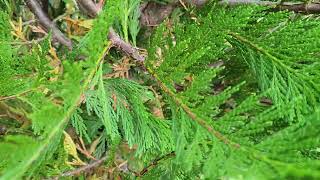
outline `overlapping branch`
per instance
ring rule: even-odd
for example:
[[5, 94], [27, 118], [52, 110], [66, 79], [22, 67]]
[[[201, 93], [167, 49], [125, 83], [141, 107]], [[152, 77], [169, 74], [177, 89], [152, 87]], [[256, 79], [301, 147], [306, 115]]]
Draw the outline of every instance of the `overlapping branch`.
[[54, 179], [52, 180], [59, 179], [59, 177], [65, 177], [78, 175], [84, 172], [86, 172], [92, 169], [97, 167], [103, 163], [108, 159], [108, 156], [106, 156], [102, 157], [102, 158], [91, 163], [86, 165], [73, 170], [62, 173], [61, 175], [51, 179]]
[[[112, 27], [110, 27], [108, 37], [114, 47], [118, 48], [120, 50], [130, 56], [134, 59], [138, 61], [143, 61], [145, 60], [145, 56], [141, 55], [137, 48], [133, 47], [130, 43], [125, 42], [115, 31]], [[81, 6], [85, 13], [92, 16], [93, 14], [94, 16], [98, 15], [100, 10], [93, 1], [89, 0], [77, 0], [77, 3]]]
[[47, 14], [44, 12], [41, 6], [37, 0], [25, 0], [26, 3], [29, 8], [36, 16], [39, 20], [40, 24], [47, 30], [47, 32], [51, 31], [54, 39], [66, 46], [70, 49], [72, 49], [72, 43], [70, 39], [69, 39], [61, 32], [53, 21], [51, 21]]
[[[274, 2], [270, 1], [250, 0], [223, 0], [218, 3], [220, 4], [224, 4], [228, 6], [247, 5], [253, 4], [256, 5], [267, 6], [274, 7], [274, 10], [288, 10], [296, 12], [313, 13], [320, 13], [320, 3], [288, 2]], [[24, 0], [32, 12], [36, 15], [39, 20], [40, 24], [48, 31], [52, 31], [53, 38], [70, 49], [72, 49], [72, 44], [71, 40], [66, 37], [59, 29], [53, 21], [51, 21], [47, 14], [43, 10], [40, 4], [37, 0]], [[128, 43], [122, 40], [114, 31], [110, 31], [109, 38], [115, 42], [115, 46], [117, 47], [138, 61], [142, 61], [146, 58], [140, 55], [139, 56], [139, 51]], [[89, 0], [76, 0], [82, 11], [91, 17], [95, 17], [99, 12], [100, 10], [93, 1]], [[201, 6], [205, 4], [208, 0], [188, 0], [187, 2], [196, 6]], [[167, 12], [167, 16], [169, 16], [171, 12]], [[171, 7], [170, 11], [174, 11]], [[172, 4], [167, 5], [172, 7]]]
[[320, 3], [315, 3], [295, 2], [274, 2], [270, 1], [250, 0], [222, 0], [224, 1], [220, 1], [219, 4], [224, 4], [229, 6], [246, 5], [254, 5], [267, 6], [274, 7], [274, 10], [278, 10], [276, 11], [283, 10], [287, 10], [296, 12], [311, 13], [309, 14], [316, 13], [320, 13]]
[[96, 5], [92, 0], [76, 0], [77, 3], [82, 11], [83, 11], [88, 15], [91, 17], [95, 17], [99, 13], [99, 9]]

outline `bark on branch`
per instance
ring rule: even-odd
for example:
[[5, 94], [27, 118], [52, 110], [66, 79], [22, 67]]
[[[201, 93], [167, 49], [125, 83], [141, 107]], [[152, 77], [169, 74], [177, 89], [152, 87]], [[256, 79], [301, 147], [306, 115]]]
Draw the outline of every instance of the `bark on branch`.
[[52, 31], [53, 38], [62, 44], [66, 46], [70, 49], [72, 49], [72, 44], [70, 39], [69, 39], [61, 32], [53, 21], [51, 21], [47, 14], [44, 12], [41, 6], [37, 0], [25, 0], [26, 3], [29, 8], [36, 16], [39, 20], [40, 24], [48, 31]]
[[91, 17], [95, 17], [99, 13], [99, 9], [96, 5], [92, 0], [76, 0], [77, 3], [82, 11], [83, 11], [88, 15]]
[[138, 61], [143, 61], [145, 60], [145, 56], [141, 55], [137, 48], [133, 47], [130, 43], [125, 42], [115, 31], [112, 27], [111, 29], [110, 27], [108, 37], [111, 42], [112, 42], [113, 46], [114, 46], [126, 53], [126, 54], [130, 56], [134, 59]]
[[102, 158], [93, 162], [93, 163], [86, 165], [74, 170], [62, 173], [60, 177], [66, 177], [71, 176], [78, 175], [84, 172], [86, 172], [91, 169], [97, 167], [103, 163], [103, 162], [107, 160], [108, 157], [106, 156]]
[[314, 3], [294, 2], [274, 2], [270, 1], [250, 0], [222, 0], [224, 1], [220, 1], [219, 4], [224, 4], [230, 6], [245, 5], [249, 5], [251, 4], [253, 5], [270, 6], [275, 8], [273, 9], [278, 11], [281, 10], [287, 10], [297, 12], [302, 12], [310, 14], [313, 14], [320, 13], [320, 3]]
[[[110, 27], [108, 37], [110, 41], [111, 41], [113, 46], [119, 49], [125, 53], [130, 56], [134, 59], [138, 61], [143, 61], [145, 60], [145, 56], [141, 55], [137, 48], [133, 47], [130, 43], [125, 42], [115, 31], [112, 27], [111, 29]], [[94, 15], [94, 16], [98, 15], [99, 11], [99, 9], [93, 1], [89, 0], [77, 0], [77, 3], [81, 6], [85, 13], [86, 13], [89, 15]]]

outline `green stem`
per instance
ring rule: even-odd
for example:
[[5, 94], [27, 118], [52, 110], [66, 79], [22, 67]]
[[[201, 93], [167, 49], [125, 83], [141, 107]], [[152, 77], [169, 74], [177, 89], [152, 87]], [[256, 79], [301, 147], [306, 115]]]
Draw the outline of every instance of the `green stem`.
[[300, 73], [293, 69], [289, 66], [285, 65], [282, 61], [273, 55], [263, 48], [252, 42], [246, 38], [238, 34], [233, 32], [229, 32], [228, 34], [237, 40], [243, 43], [248, 45], [252, 48], [258, 51], [266, 56], [270, 59], [275, 63], [279, 65], [283, 68], [289, 72], [302, 79], [304, 79], [302, 80], [311, 84], [311, 85], [317, 89], [318, 85], [313, 82], [309, 77], [301, 73]]
[[129, 11], [128, 4], [128, 0], [125, 0], [124, 5], [125, 7], [124, 8], [123, 17], [122, 28], [124, 36], [125, 41], [128, 42], [129, 42], [128, 31], [128, 21]]
[[164, 92], [172, 98], [175, 103], [183, 109], [190, 118], [196, 122], [205, 129], [216, 138], [223, 142], [224, 144], [229, 145], [235, 149], [237, 150], [241, 150], [242, 151], [248, 155], [248, 157], [252, 157], [254, 159], [267, 163], [271, 166], [276, 167], [282, 166], [292, 168], [300, 171], [301, 170], [292, 165], [281, 161], [272, 159], [265, 155], [259, 151], [258, 151], [253, 147], [243, 146], [239, 146], [241, 145], [237, 143], [232, 141], [214, 129], [204, 120], [195, 115], [190, 108], [185, 104], [184, 104], [182, 100], [175, 96], [174, 92], [173, 92], [165, 85], [154, 71], [150, 67], [146, 67], [146, 68], [150, 74], [154, 77], [161, 88]]
[[170, 96], [177, 105], [181, 107], [192, 120], [198, 123], [201, 127], [205, 128], [208, 132], [221, 141], [225, 144], [230, 145], [235, 148], [240, 148], [240, 145], [237, 143], [233, 142], [226, 137], [218, 131], [216, 130], [207, 123], [206, 121], [199, 117], [194, 113], [192, 111], [186, 104], [184, 104], [182, 100], [175, 96], [175, 93], [170, 90], [161, 80], [158, 76], [151, 68], [147, 67], [146, 68], [150, 74], [154, 77], [161, 88], [164, 92]]
[[270, 58], [272, 61], [278, 64], [282, 67], [295, 74], [296, 72], [295, 70], [290, 67], [289, 67], [284, 64], [276, 57], [271, 54], [267, 51], [261, 47], [255, 44], [249, 40], [242, 36], [238, 34], [231, 32], [227, 33], [239, 41], [240, 41], [250, 46], [258, 51], [263, 54]]

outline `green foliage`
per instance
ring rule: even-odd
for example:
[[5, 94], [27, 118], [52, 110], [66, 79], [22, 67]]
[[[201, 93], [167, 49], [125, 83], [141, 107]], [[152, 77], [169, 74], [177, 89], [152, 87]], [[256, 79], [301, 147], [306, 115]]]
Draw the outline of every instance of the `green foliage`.
[[[69, 122], [81, 139], [93, 149], [92, 154], [96, 159], [108, 155], [106, 166], [114, 164], [120, 169], [117, 163], [120, 144], [128, 144], [130, 151], [134, 149], [135, 159], [141, 160], [145, 169], [136, 175], [146, 179], [156, 178], [175, 179], [320, 179], [319, 147], [320, 120], [319, 99], [319, 50], [320, 40], [316, 38], [320, 32], [320, 25], [314, 17], [299, 15], [288, 12], [275, 12], [265, 7], [250, 6], [226, 7], [211, 2], [199, 11], [190, 11], [178, 21], [167, 20], [155, 30], [148, 48], [149, 58], [143, 65], [151, 77], [155, 92], [133, 80], [105, 77], [106, 69], [110, 69], [110, 57], [114, 57], [114, 53], [102, 61], [111, 46], [106, 39], [110, 27], [118, 23], [120, 31], [126, 42], [132, 41], [135, 46], [139, 28], [139, 10], [140, 0], [130, 0], [122, 1], [114, 0], [107, 3], [106, 7], [97, 18], [91, 31], [83, 37], [76, 48], [64, 57], [62, 75], [54, 74], [45, 57], [48, 53], [50, 45], [48, 40], [27, 50], [22, 50], [11, 44], [9, 17], [4, 11], [0, 13], [0, 71], [0, 96], [12, 96], [16, 98], [0, 102], [27, 116], [31, 121], [32, 134], [7, 134], [0, 137], [0, 179], [12, 179], [54, 176], [72, 168], [64, 163], [69, 159], [61, 145], [61, 137]], [[163, 112], [164, 117], [156, 116], [150, 106], [150, 102], [159, 101], [157, 108]], [[145, 84], [149, 84], [140, 71], [134, 75], [140, 75]], [[85, 61], [78, 59], [79, 55], [85, 57]], [[262, 103], [266, 98], [270, 103]]]
[[120, 7], [119, 5], [120, 17], [119, 22], [122, 36], [126, 42], [129, 42], [129, 32], [133, 43], [134, 46], [136, 46], [136, 40], [138, 33], [140, 29], [139, 23], [140, 13], [140, 6], [141, 0], [124, 0]]
[[[154, 98], [146, 88], [134, 82], [123, 79], [113, 79], [103, 80], [102, 71], [101, 66], [91, 84], [97, 89], [87, 91], [85, 96], [86, 100], [86, 112], [89, 116], [94, 117], [100, 121], [104, 128], [104, 130], [106, 141], [110, 143], [115, 139], [117, 139], [121, 136], [126, 140], [130, 148], [137, 144], [136, 156], [142, 156], [146, 159], [150, 159], [151, 155], [160, 154], [165, 153], [172, 148], [170, 126], [168, 122], [153, 117], [149, 110], [144, 103], [144, 101], [148, 101]], [[98, 132], [97, 129], [92, 131]], [[100, 129], [100, 126], [95, 127]], [[142, 142], [141, 139], [145, 139]]]
[[47, 62], [44, 58], [48, 51], [49, 45], [48, 39], [37, 46], [34, 46], [31, 50], [33, 54], [27, 54], [24, 56], [17, 54], [18, 48], [12, 46], [13, 38], [11, 34], [11, 27], [9, 23], [10, 19], [8, 15], [4, 12], [0, 13], [1, 32], [0, 43], [1, 47], [0, 58], [0, 66], [1, 74], [0, 81], [1, 85], [0, 89], [0, 93], [2, 96], [9, 95], [18, 94], [25, 91], [32, 89], [37, 84], [42, 83], [47, 74], [44, 74], [44, 72], [50, 70], [46, 66]]
[[84, 121], [84, 120], [80, 114], [82, 113], [82, 111], [79, 107], [70, 118], [73, 128], [74, 127], [76, 131], [76, 133], [80, 135], [80, 138], [85, 137], [88, 142], [91, 143], [91, 141], [92, 141], [87, 132], [87, 127]]
[[[187, 19], [178, 23], [172, 28], [163, 25], [159, 27], [150, 44], [148, 66], [149, 70], [157, 80], [170, 102], [173, 124], [173, 136], [175, 140], [175, 159], [163, 167], [159, 166], [159, 170], [164, 167], [162, 177], [189, 178], [210, 178], [214, 179], [227, 178], [247, 179], [254, 178], [262, 179], [285, 178], [318, 178], [319, 174], [313, 170], [318, 168], [317, 160], [303, 155], [303, 152], [318, 148], [317, 128], [319, 120], [317, 108], [319, 100], [318, 73], [318, 63], [317, 48], [320, 41], [314, 39], [319, 31], [319, 24], [313, 18], [305, 19], [287, 12], [269, 12], [264, 8], [246, 6], [246, 7], [225, 8], [213, 4], [205, 9], [201, 9], [194, 21]], [[238, 100], [235, 107], [230, 111], [225, 111], [225, 106], [228, 100], [237, 98], [236, 94], [243, 93], [247, 90], [246, 85], [231, 84], [221, 92], [214, 93], [214, 82], [222, 78], [224, 70], [210, 64], [217, 64], [221, 59], [226, 62], [227, 68], [230, 61], [237, 60], [247, 64], [259, 85], [261, 89], [261, 95], [253, 95], [242, 102]], [[273, 107], [264, 107], [259, 102], [262, 95], [272, 99]], [[315, 114], [309, 117], [310, 112]], [[169, 167], [175, 170], [168, 171]]]
[[[31, 173], [45, 160], [49, 158], [56, 149], [63, 131], [68, 121], [79, 102], [83, 93], [88, 87], [89, 83], [93, 77], [102, 57], [108, 48], [104, 38], [107, 36], [108, 28], [113, 22], [114, 13], [119, 1], [112, 1], [106, 10], [100, 15], [95, 24], [94, 28], [87, 36], [82, 45], [81, 51], [88, 57], [86, 62], [76, 63], [64, 62], [64, 74], [60, 77], [58, 81], [50, 82], [40, 85], [41, 89], [46, 89], [50, 92], [49, 96], [43, 93], [43, 90], [32, 91], [29, 96], [24, 97], [22, 100], [30, 105], [33, 111], [28, 116], [32, 121], [33, 130], [38, 137], [12, 136], [7, 136], [0, 142], [1, 162], [6, 161], [1, 170], [1, 179], [15, 179], [21, 177], [27, 170]], [[64, 103], [62, 106], [53, 102], [54, 98], [61, 98]], [[7, 154], [11, 152], [16, 152], [9, 156]], [[10, 62], [13, 59], [5, 59]], [[103, 23], [103, 28], [100, 27]]]
[[259, 22], [248, 25], [246, 32], [238, 32], [242, 35], [232, 34], [236, 42], [233, 41], [236, 45], [241, 56], [248, 64], [257, 77], [259, 85], [263, 91], [271, 88], [269, 95], [276, 104], [285, 104], [291, 102], [297, 97], [302, 96], [300, 104], [295, 106], [291, 111], [289, 121], [299, 120], [303, 120], [302, 114], [306, 114], [314, 111], [319, 99], [319, 58], [317, 54], [317, 50], [319, 46], [320, 41], [314, 39], [320, 31], [320, 28], [317, 22], [311, 18], [309, 19], [290, 13], [267, 13], [263, 12], [256, 17], [252, 18], [251, 22]]

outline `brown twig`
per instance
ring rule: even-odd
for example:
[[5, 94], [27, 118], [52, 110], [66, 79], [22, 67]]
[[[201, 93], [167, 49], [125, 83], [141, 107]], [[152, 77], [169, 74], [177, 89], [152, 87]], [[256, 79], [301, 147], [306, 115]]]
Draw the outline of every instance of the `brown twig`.
[[316, 13], [320, 13], [320, 4], [318, 3], [314, 3], [294, 2], [274, 2], [270, 1], [250, 0], [222, 0], [224, 1], [220, 1], [219, 4], [224, 4], [230, 6], [244, 5], [248, 5], [253, 4], [251, 5], [269, 6], [274, 7], [274, 10], [287, 10], [297, 12], [311, 13], [309, 14]]
[[143, 61], [145, 60], [145, 56], [141, 55], [137, 48], [135, 48], [129, 43], [128, 43], [121, 39], [121, 37], [115, 32], [113, 28], [110, 28], [109, 31], [108, 37], [111, 42], [112, 42], [113, 46], [117, 47], [117, 48], [126, 53], [126, 54], [130, 56], [134, 59], [138, 61]]
[[154, 2], [146, 2], [148, 3], [143, 3], [140, 7], [141, 14], [140, 19], [140, 25], [142, 26], [149, 27], [158, 26], [162, 22], [168, 17], [169, 17], [176, 7], [182, 4], [178, 3], [161, 4]]
[[[108, 37], [109, 39], [112, 43], [114, 47], [116, 47], [130, 56], [134, 59], [138, 61], [143, 61], [145, 60], [145, 56], [141, 55], [137, 48], [133, 47], [130, 43], [128, 43], [121, 39], [121, 37], [117, 34], [113, 28], [110, 28], [109, 31]], [[93, 1], [89, 0], [77, 0], [78, 4], [82, 6], [83, 9], [85, 9], [85, 13], [89, 13], [92, 15], [97, 15], [99, 12], [99, 8], [97, 8], [95, 3]]]
[[253, 5], [270, 6], [274, 6], [278, 4], [277, 2], [266, 1], [254, 0], [223, 0], [219, 2], [219, 4], [224, 5], [232, 6], [243, 5], [248, 5], [252, 4]]
[[148, 165], [142, 169], [139, 173], [135, 173], [135, 176], [140, 177], [144, 175], [153, 168], [159, 164], [159, 162], [163, 160], [168, 158], [173, 157], [175, 156], [175, 152], [174, 151], [170, 153], [162, 156], [154, 160]]
[[82, 11], [83, 11], [88, 15], [91, 17], [93, 17], [97, 16], [100, 10], [96, 4], [91, 0], [76, 0], [77, 3]]
[[[110, 28], [108, 36], [109, 39], [112, 43], [114, 47], [116, 47], [134, 59], [141, 62], [145, 60], [146, 56], [145, 55], [141, 55], [138, 49], [134, 47], [129, 43], [125, 42], [115, 31], [113, 28]], [[84, 13], [88, 14], [88, 15], [93, 17], [97, 15], [98, 15], [100, 10], [92, 0], [77, 0], [77, 2], [82, 8]], [[193, 0], [190, 2], [196, 5], [202, 5], [208, 0]], [[170, 5], [171, 9], [169, 9], [165, 16], [169, 16], [173, 10], [172, 6], [173, 7], [174, 7], [171, 3]], [[146, 3], [141, 6], [146, 7]], [[142, 10], [145, 8], [139, 8]], [[166, 11], [168, 10], [164, 8]]]
[[27, 118], [25, 113], [18, 110], [10, 106], [3, 102], [0, 102], [0, 110], [4, 111], [8, 117], [16, 120], [23, 126], [21, 127], [26, 127], [31, 123], [29, 119]]
[[[236, 148], [240, 148], [240, 145], [231, 141], [226, 137], [219, 132], [214, 129], [204, 120], [195, 115], [188, 106], [183, 103], [180, 99], [176, 98], [175, 94], [168, 88], [164, 85], [157, 75], [150, 68], [146, 68], [149, 72], [157, 81], [162, 90], [172, 97], [175, 102], [187, 113], [190, 118], [206, 129], [214, 136], [226, 144], [228, 144]], [[110, 28], [109, 33], [109, 38], [113, 45], [117, 47], [135, 59], [139, 61], [143, 61], [145, 58], [136, 50], [128, 43], [124, 42], [120, 37], [112, 28]]]
[[14, 95], [1, 97], [0, 95], [0, 101], [3, 101], [16, 98], [20, 96], [22, 96], [34, 90], [35, 89], [30, 89], [25, 91]]
[[190, 0], [189, 1], [189, 3], [190, 3], [198, 7], [202, 6], [208, 2], [208, 0], [191, 0], [191, 3]]
[[72, 45], [71, 40], [70, 40], [59, 30], [54, 22], [50, 20], [48, 16], [43, 10], [41, 6], [37, 0], [25, 0], [26, 3], [30, 10], [36, 15], [39, 20], [40, 24], [48, 31], [52, 31], [53, 37], [55, 39], [62, 44], [66, 46], [70, 49], [72, 49]]
[[298, 4], [290, 3], [281, 3], [274, 9], [277, 10], [288, 10], [296, 12], [304, 12], [310, 14], [320, 13], [320, 4], [318, 3], [302, 3]]
[[74, 170], [66, 172], [61, 174], [61, 177], [64, 177], [71, 176], [79, 174], [83, 172], [87, 172], [89, 170], [98, 166], [103, 163], [103, 162], [107, 160], [107, 158], [109, 157], [105, 156], [104, 157], [98, 160], [97, 160], [90, 164], [86, 165]]
[[47, 36], [44, 36], [44, 37], [37, 39], [33, 39], [29, 41], [21, 42], [13, 42], [15, 41], [11, 42], [9, 42], [5, 44], [16, 45], [28, 45], [35, 44], [39, 43], [47, 38]]

